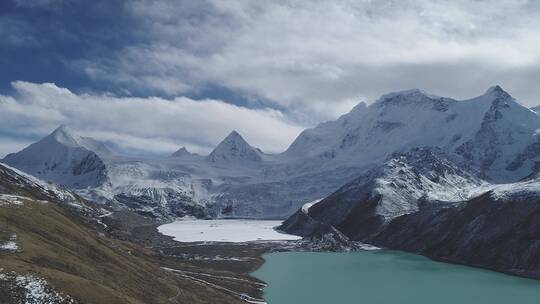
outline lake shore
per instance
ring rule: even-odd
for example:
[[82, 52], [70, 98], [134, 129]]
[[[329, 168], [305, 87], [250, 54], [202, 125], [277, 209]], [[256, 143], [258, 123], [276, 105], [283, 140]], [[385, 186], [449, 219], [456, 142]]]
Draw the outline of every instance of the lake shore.
[[[270, 252], [290, 250], [291, 246], [287, 241], [264, 241], [231, 243], [221, 242], [177, 242], [172, 236], [163, 235], [157, 228], [165, 223], [138, 216], [130, 212], [120, 212], [106, 219], [106, 224], [111, 228], [110, 232], [114, 237], [141, 245], [155, 252], [157, 262], [165, 269], [181, 270], [176, 274], [186, 279], [191, 280], [205, 287], [214, 289], [234, 299], [231, 303], [263, 303], [263, 289], [266, 283], [250, 275], [262, 266], [265, 261], [263, 255]], [[214, 299], [208, 299], [213, 303]]]

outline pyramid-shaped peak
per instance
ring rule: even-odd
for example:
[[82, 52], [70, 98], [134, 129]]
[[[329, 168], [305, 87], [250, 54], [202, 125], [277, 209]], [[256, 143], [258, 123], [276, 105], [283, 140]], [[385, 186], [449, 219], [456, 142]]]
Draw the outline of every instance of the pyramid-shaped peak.
[[234, 130], [229, 133], [229, 134], [225, 139], [225, 140], [230, 139], [237, 139], [245, 141], [241, 135], [235, 130]]
[[188, 151], [186, 147], [182, 147], [175, 152], [171, 154], [171, 157], [181, 157], [194, 155], [192, 153]]
[[490, 94], [488, 93], [501, 92], [505, 92], [503, 88], [499, 85], [495, 85], [491, 87], [486, 91], [486, 93]]
[[52, 133], [52, 134], [57, 135], [67, 135], [72, 136], [73, 131], [66, 125], [64, 124], [62, 124], [56, 128]]
[[104, 143], [89, 137], [84, 137], [80, 136], [76, 133], [69, 127], [63, 124], [56, 128], [53, 132], [36, 143], [36, 144], [43, 143], [43, 148], [49, 148], [55, 146], [63, 146], [69, 148], [83, 148], [87, 150], [92, 151], [102, 156], [112, 155], [114, 154]]
[[261, 161], [260, 151], [257, 149], [249, 145], [245, 140], [237, 131], [233, 130], [222, 142], [216, 147], [208, 157], [209, 160], [214, 162], [227, 161]]
[[496, 85], [491, 87], [483, 94], [487, 96], [492, 96], [498, 98], [502, 97], [505, 98], [511, 98], [511, 95], [507, 92], [499, 85]]
[[224, 138], [216, 148], [216, 149], [220, 147], [221, 146], [234, 146], [232, 145], [241, 146], [246, 146], [251, 148], [251, 147], [247, 141], [235, 130], [233, 130]]
[[220, 147], [235, 145], [241, 145], [250, 146], [247, 142], [237, 131], [233, 130], [224, 138], [216, 148], [216, 149]]
[[63, 124], [57, 128], [48, 136], [45, 139], [52, 140], [70, 147], [80, 146], [80, 144], [78, 140], [78, 136], [74, 134], [74, 132], [67, 126]]

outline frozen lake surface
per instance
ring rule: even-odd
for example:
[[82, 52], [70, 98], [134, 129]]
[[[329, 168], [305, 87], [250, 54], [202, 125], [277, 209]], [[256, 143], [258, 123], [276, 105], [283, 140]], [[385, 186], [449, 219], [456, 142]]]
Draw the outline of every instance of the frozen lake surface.
[[273, 228], [280, 225], [283, 221], [275, 220], [256, 220], [234, 219], [226, 219], [222, 220], [180, 220], [158, 227], [159, 232], [165, 235], [172, 236], [176, 241], [185, 242], [244, 242], [264, 240], [266, 241], [281, 240], [296, 240], [301, 238], [296, 236], [278, 232]]

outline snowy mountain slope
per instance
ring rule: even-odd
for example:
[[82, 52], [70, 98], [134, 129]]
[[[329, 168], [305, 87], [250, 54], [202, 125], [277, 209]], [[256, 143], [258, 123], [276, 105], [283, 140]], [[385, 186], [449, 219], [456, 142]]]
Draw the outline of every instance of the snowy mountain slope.
[[25, 191], [31, 190], [32, 197], [44, 200], [53, 200], [71, 204], [76, 204], [77, 200], [76, 196], [72, 192], [54, 185], [38, 179], [30, 175], [4, 164], [0, 162], [0, 176], [3, 182], [0, 185], [0, 192], [3, 193], [20, 195], [24, 196], [26, 195]]
[[[212, 214], [216, 216], [282, 218], [292, 214], [307, 201], [311, 201], [327, 195], [348, 181], [353, 179], [363, 172], [366, 168], [352, 167], [340, 167], [317, 172], [296, 173], [289, 176], [281, 176], [277, 178], [271, 174], [265, 177], [252, 178], [245, 182], [225, 183], [214, 188], [211, 204], [209, 206]], [[291, 172], [289, 168], [283, 168], [283, 173]], [[271, 166], [272, 170], [276, 166]]]
[[[497, 86], [488, 90], [485, 94], [469, 100], [461, 101], [430, 95], [419, 90], [412, 90], [385, 95], [371, 105], [360, 104], [349, 113], [344, 115], [334, 122], [323, 123], [315, 128], [306, 130], [295, 140], [285, 154], [297, 158], [302, 158], [306, 155], [314, 162], [337, 162], [345, 163], [354, 161], [358, 163], [381, 162], [392, 153], [407, 150], [414, 147], [433, 146], [462, 156], [465, 163], [480, 171], [484, 178], [498, 182], [516, 180], [528, 175], [532, 169], [533, 163], [531, 159], [536, 158], [538, 150], [535, 146], [539, 139], [536, 132], [540, 127], [540, 117], [530, 110], [520, 105], [507, 93]], [[524, 153], [532, 148], [533, 152]]]
[[262, 151], [251, 146], [246, 142], [238, 132], [233, 131], [208, 155], [207, 159], [211, 162], [218, 163], [234, 163], [237, 165], [245, 165], [247, 164], [261, 162], [262, 158]]
[[483, 181], [454, 163], [438, 148], [415, 148], [406, 153], [394, 154], [383, 164], [369, 170], [356, 179], [342, 187], [331, 195], [310, 207], [306, 212], [300, 209], [297, 213], [305, 213], [311, 219], [295, 216], [284, 224], [283, 230], [308, 235], [312, 232], [305, 228], [303, 224], [294, 222], [298, 219], [306, 221], [306, 225], [313, 226], [311, 220], [327, 225], [333, 226], [355, 240], [363, 238], [370, 234], [374, 233], [393, 219], [403, 215], [418, 212], [423, 204], [449, 204], [466, 200], [471, 197], [490, 189], [491, 185]]
[[489, 109], [484, 114], [481, 121], [480, 129], [475, 133], [473, 138], [462, 144], [454, 152], [464, 157], [466, 163], [480, 170], [482, 176], [497, 182], [503, 182], [514, 181], [524, 177], [531, 173], [534, 168], [534, 160], [540, 155], [538, 130], [540, 129], [539, 115], [519, 104], [506, 92], [497, 86], [487, 91], [485, 98], [491, 101]]
[[102, 225], [99, 217], [108, 212], [107, 210], [97, 206], [93, 203], [85, 200], [74, 192], [64, 187], [47, 182], [2, 163], [0, 163], [0, 201], [7, 199], [14, 198], [18, 201], [35, 201], [43, 203], [53, 202], [64, 206], [74, 210], [78, 213], [84, 215], [87, 221], [92, 222], [100, 226]]
[[7, 155], [2, 162], [45, 180], [77, 189], [91, 187], [96, 187], [106, 182], [107, 177], [105, 164], [102, 157], [113, 154], [104, 145], [99, 143], [92, 139], [76, 136], [67, 126], [61, 126], [48, 136], [24, 149], [19, 152]]
[[177, 157], [181, 158], [188, 157], [186, 158], [193, 157], [197, 157], [198, 155], [189, 151], [188, 151], [186, 147], [182, 147], [170, 155], [170, 157]]
[[110, 151], [101, 143], [93, 139], [78, 136], [66, 126], [61, 126], [49, 135], [19, 152], [8, 155], [3, 161], [28, 173], [44, 179], [70, 187], [86, 198], [118, 208], [128, 208], [152, 217], [173, 217], [191, 214], [200, 217], [207, 217], [205, 207], [214, 194], [210, 192], [214, 186], [227, 185], [246, 182], [253, 179], [259, 169], [257, 163], [261, 161], [262, 152], [250, 146], [237, 132], [233, 132], [207, 157], [198, 156], [182, 149], [172, 157], [160, 159], [139, 159], [117, 155]]
[[150, 161], [128, 160], [115, 161], [108, 164], [108, 176], [110, 183], [96, 189], [101, 196], [105, 197], [114, 203], [118, 203], [131, 209], [152, 217], [183, 216], [189, 214], [201, 217], [206, 216], [204, 209], [208, 195], [206, 188], [206, 180], [200, 180], [193, 176], [190, 169], [175, 164], [172, 158], [169, 163], [164, 160], [154, 162]]
[[[129, 208], [155, 217], [173, 217], [193, 213], [199, 216], [214, 216], [284, 218], [294, 213], [305, 202], [328, 196], [340, 187], [366, 173], [369, 169], [381, 166], [393, 153], [404, 153], [418, 147], [431, 147], [440, 149], [460, 167], [484, 180], [494, 183], [514, 182], [531, 174], [537, 167], [536, 163], [540, 158], [540, 116], [519, 104], [497, 85], [478, 97], [462, 101], [434, 96], [418, 90], [412, 90], [387, 94], [369, 106], [362, 103], [335, 121], [323, 123], [314, 128], [305, 130], [284, 153], [274, 155], [264, 153], [248, 144], [238, 132], [233, 131], [207, 156], [194, 155], [182, 148], [171, 157], [145, 159], [114, 155], [97, 141], [75, 135], [65, 127], [60, 128], [44, 139], [20, 152], [8, 156], [4, 161], [24, 171], [50, 181], [70, 186], [87, 198], [103, 202], [119, 208]], [[455, 188], [460, 187], [459, 180], [454, 180]], [[389, 209], [392, 204], [380, 206]]]

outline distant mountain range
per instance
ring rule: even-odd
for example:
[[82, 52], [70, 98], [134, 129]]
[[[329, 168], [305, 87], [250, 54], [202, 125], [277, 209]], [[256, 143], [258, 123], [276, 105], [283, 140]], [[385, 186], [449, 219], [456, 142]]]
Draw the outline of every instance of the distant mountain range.
[[[521, 105], [499, 86], [494, 86], [478, 97], [462, 101], [430, 95], [418, 89], [388, 94], [371, 104], [360, 103], [349, 113], [334, 121], [324, 123], [302, 132], [286, 151], [280, 154], [268, 154], [250, 145], [234, 130], [207, 156], [192, 154], [183, 147], [169, 157], [154, 159], [143, 159], [119, 155], [95, 139], [80, 136], [65, 126], [61, 126], [48, 136], [21, 151], [6, 156], [2, 162], [45, 180], [67, 186], [86, 198], [117, 208], [128, 208], [150, 217], [167, 218], [188, 215], [211, 217], [285, 218], [296, 212], [304, 203], [326, 197], [344, 185], [366, 174], [382, 174], [390, 156], [396, 153], [414, 153], [412, 149], [430, 147], [460, 168], [456, 175], [468, 182], [455, 185], [456, 179], [440, 185], [436, 191], [441, 195], [446, 191], [460, 193], [462, 188], [482, 184], [515, 182], [535, 172], [540, 149], [539, 137], [540, 115]], [[398, 206], [397, 210], [416, 211], [415, 206]], [[421, 185], [418, 191], [425, 194], [427, 190]]]
[[2, 162], [41, 179], [68, 187], [82, 197], [117, 210], [128, 209], [145, 216], [162, 220], [189, 215], [204, 218], [229, 217], [288, 218], [279, 229], [311, 239], [314, 247], [329, 243], [331, 248], [341, 248], [357, 241], [424, 254], [437, 259], [485, 267], [540, 279], [540, 114], [521, 105], [499, 86], [494, 86], [480, 96], [462, 101], [432, 95], [416, 90], [386, 94], [369, 106], [361, 102], [350, 113], [302, 132], [286, 151], [280, 154], [267, 154], [247, 142], [234, 130], [208, 155], [196, 155], [183, 148], [166, 158], [142, 159], [119, 155], [94, 139], [79, 136], [66, 126], [61, 126], [45, 138], [16, 153], [6, 156]]

